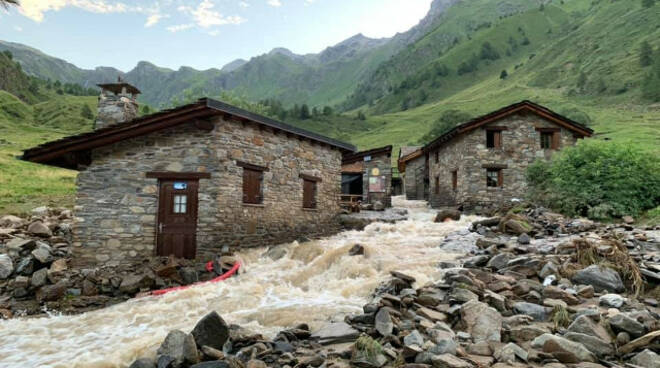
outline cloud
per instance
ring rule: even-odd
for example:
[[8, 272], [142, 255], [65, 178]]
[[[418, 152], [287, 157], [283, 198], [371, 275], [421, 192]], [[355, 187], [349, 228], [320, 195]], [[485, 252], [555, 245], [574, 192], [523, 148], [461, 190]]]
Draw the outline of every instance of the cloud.
[[44, 13], [50, 11], [58, 11], [65, 7], [74, 7], [95, 13], [122, 13], [129, 10], [129, 6], [120, 2], [111, 2], [104, 0], [22, 0], [19, 9], [20, 13], [36, 22], [42, 22], [44, 19]]
[[165, 18], [169, 18], [169, 15], [157, 13], [155, 13], [148, 16], [146, 22], [144, 26], [147, 27], [151, 27], [156, 24], [162, 19]]
[[15, 30], [18, 32], [22, 32], [23, 30], [23, 28], [19, 26], [15, 26], [14, 29]]
[[174, 33], [186, 30], [194, 27], [194, 24], [180, 24], [178, 25], [168, 26], [166, 29], [170, 32]]
[[177, 10], [191, 14], [196, 24], [202, 28], [207, 28], [215, 26], [230, 24], [240, 24], [245, 22], [246, 20], [239, 16], [226, 16], [215, 10], [214, 11], [215, 5], [211, 0], [203, 0], [195, 9], [187, 6], [180, 6]]
[[239, 4], [240, 7], [245, 8], [247, 8], [251, 5], [248, 2], [244, 1], [240, 1]]
[[269, 5], [274, 7], [278, 7], [282, 6], [282, 4], [280, 0], [268, 0], [267, 3]]

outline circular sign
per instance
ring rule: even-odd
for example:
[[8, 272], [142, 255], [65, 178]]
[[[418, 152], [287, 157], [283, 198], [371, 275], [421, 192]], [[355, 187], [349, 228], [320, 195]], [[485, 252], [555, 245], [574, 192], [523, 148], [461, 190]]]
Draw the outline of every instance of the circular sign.
[[373, 168], [371, 172], [371, 175], [373, 176], [377, 176], [381, 173], [380, 172], [379, 168]]

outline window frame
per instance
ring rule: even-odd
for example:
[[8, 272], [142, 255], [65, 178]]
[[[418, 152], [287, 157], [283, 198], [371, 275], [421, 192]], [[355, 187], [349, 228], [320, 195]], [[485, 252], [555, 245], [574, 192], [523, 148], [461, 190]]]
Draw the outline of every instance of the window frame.
[[[487, 188], [502, 188], [503, 186], [503, 169], [499, 168], [486, 168], [486, 184]], [[496, 174], [496, 185], [491, 185], [491, 180], [493, 175], [490, 175], [494, 173], [495, 176]]]
[[[315, 180], [311, 180], [303, 177], [303, 201], [302, 205], [303, 209], [318, 209], [318, 203], [317, 199], [318, 193], [318, 182]], [[307, 191], [310, 186], [312, 191], [311, 198], [311, 202], [308, 206], [308, 202], [306, 201], [307, 195]]]
[[172, 213], [176, 215], [186, 215], [188, 211], [187, 212], [188, 206], [188, 194], [186, 193], [182, 193], [180, 194], [174, 194], [173, 196]]
[[452, 176], [452, 189], [455, 193], [457, 191], [458, 187], [458, 170], [456, 169], [457, 170], [452, 170], [451, 174]]
[[438, 175], [436, 175], [434, 179], [434, 193], [435, 195], [439, 195], [440, 193], [440, 176]]
[[487, 130], [486, 133], [486, 147], [489, 149], [501, 149], [502, 143], [502, 131], [500, 130]]

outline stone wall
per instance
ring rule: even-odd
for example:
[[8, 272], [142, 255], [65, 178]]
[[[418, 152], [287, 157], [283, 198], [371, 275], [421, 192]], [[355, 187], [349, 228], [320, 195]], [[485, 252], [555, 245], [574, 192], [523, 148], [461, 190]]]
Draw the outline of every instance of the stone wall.
[[[392, 185], [392, 169], [391, 156], [387, 154], [381, 154], [377, 155], [373, 155], [370, 161], [364, 161], [363, 182], [363, 193], [367, 195], [367, 202], [373, 204], [377, 201], [379, 201], [386, 207], [391, 207]], [[375, 168], [380, 173], [376, 176], [385, 177], [385, 192], [369, 192], [369, 182], [370, 178], [374, 172]]]
[[424, 200], [424, 178], [425, 160], [425, 156], [423, 155], [411, 160], [406, 163], [406, 170], [404, 176], [404, 185], [406, 198], [410, 200]]
[[[152, 171], [191, 172], [209, 172], [212, 178], [199, 180], [197, 259], [206, 259], [226, 245], [232, 247], [252, 247], [292, 241], [298, 238], [326, 235], [338, 231], [336, 216], [339, 211], [337, 197], [340, 192], [340, 175], [341, 155], [340, 151], [268, 129], [261, 129], [256, 124], [227, 121], [217, 118], [212, 132], [197, 129], [191, 124], [176, 127], [93, 150], [93, 163], [78, 175], [78, 186], [76, 216], [84, 220], [74, 228], [74, 250], [76, 263], [89, 264], [112, 261], [121, 262], [133, 262], [155, 254], [156, 221], [158, 205], [158, 180], [146, 178], [146, 173]], [[242, 203], [242, 168], [236, 165], [237, 160], [270, 168], [264, 173], [263, 190], [264, 198], [263, 205], [246, 205]], [[317, 187], [317, 209], [302, 209], [302, 181], [300, 173], [322, 178]]]
[[[525, 174], [527, 167], [538, 158], [550, 158], [554, 150], [540, 148], [540, 132], [535, 128], [558, 128], [559, 126], [532, 113], [518, 113], [499, 120], [489, 125], [504, 126], [509, 129], [502, 131], [502, 143], [500, 149], [486, 148], [486, 129], [478, 128], [453, 139], [443, 145], [429, 155], [430, 167], [430, 202], [433, 207], [454, 206], [461, 206], [466, 210], [482, 212], [517, 198], [524, 198], [527, 184]], [[486, 187], [486, 169], [483, 165], [503, 165], [503, 187]], [[570, 130], [562, 128], [560, 135], [560, 148], [574, 145], [577, 139]], [[452, 189], [452, 170], [457, 170], [457, 190]], [[436, 176], [440, 186], [436, 188]], [[437, 151], [439, 160], [435, 161]]]

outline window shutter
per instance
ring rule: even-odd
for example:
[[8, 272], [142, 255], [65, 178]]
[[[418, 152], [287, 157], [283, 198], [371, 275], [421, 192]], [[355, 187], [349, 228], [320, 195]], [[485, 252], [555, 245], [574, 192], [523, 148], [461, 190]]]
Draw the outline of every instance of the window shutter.
[[244, 168], [243, 175], [243, 202], [249, 204], [259, 204], [263, 202], [263, 198], [261, 185], [263, 178], [263, 174], [261, 171], [257, 171]]
[[498, 173], [498, 187], [503, 187], [503, 170], [499, 169], [497, 175]]
[[552, 139], [551, 148], [555, 150], [559, 149], [560, 141], [560, 132], [553, 132], [552, 137]]
[[316, 182], [309, 180], [303, 180], [303, 208], [316, 208]]
[[492, 134], [494, 134], [494, 148], [499, 149], [501, 148], [501, 131], [496, 131]]

